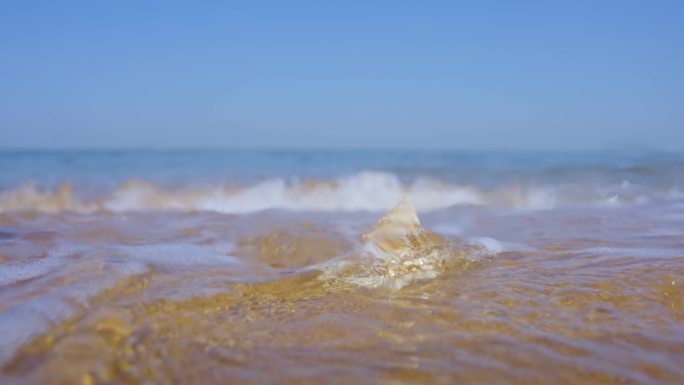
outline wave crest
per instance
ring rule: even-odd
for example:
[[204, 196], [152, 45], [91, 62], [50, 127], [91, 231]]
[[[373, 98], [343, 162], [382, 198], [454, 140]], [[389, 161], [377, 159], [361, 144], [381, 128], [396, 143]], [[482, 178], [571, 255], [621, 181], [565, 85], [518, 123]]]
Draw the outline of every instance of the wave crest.
[[147, 210], [187, 210], [212, 211], [228, 213], [247, 213], [270, 209], [280, 209], [298, 211], [383, 211], [391, 208], [391, 202], [397, 202], [407, 191], [414, 194], [421, 209], [432, 210], [458, 204], [481, 204], [478, 190], [468, 187], [461, 187], [434, 182], [420, 181], [406, 187], [394, 174], [368, 171], [328, 181], [309, 180], [303, 181], [287, 181], [283, 179], [270, 179], [248, 187], [228, 186], [201, 188], [188, 188], [168, 189], [147, 181], [131, 180], [122, 184], [109, 195], [94, 199], [79, 199], [69, 183], [65, 182], [55, 192], [43, 191], [32, 184], [25, 184], [14, 189], [0, 192], [0, 212], [21, 211], [35, 211], [52, 213], [62, 211], [85, 212], [101, 211], [120, 212]]
[[458, 266], [465, 267], [480, 260], [485, 256], [492, 254], [491, 250], [484, 245], [449, 240], [422, 227], [411, 199], [407, 194], [399, 204], [379, 220], [376, 227], [362, 236], [364, 243], [362, 250], [350, 258], [336, 261], [325, 268], [321, 278], [328, 280], [335, 280], [356, 285], [372, 288], [386, 287], [392, 289], [399, 289], [415, 281], [435, 278], [449, 268]]
[[223, 186], [166, 188], [148, 181], [134, 179], [123, 183], [108, 194], [89, 199], [81, 197], [84, 191], [75, 191], [67, 181], [54, 191], [41, 190], [33, 184], [26, 184], [0, 192], [0, 212], [23, 211], [34, 211], [52, 213], [65, 211], [86, 213], [99, 211], [120, 212], [157, 210], [210, 211], [229, 213], [248, 213], [271, 209], [306, 211], [347, 212], [354, 211], [386, 211], [405, 194], [411, 194], [417, 208], [422, 211], [431, 211], [458, 205], [496, 205], [515, 208], [548, 209], [569, 204], [613, 205], [617, 204], [644, 203], [654, 196], [669, 199], [677, 197], [673, 191], [643, 190], [629, 183], [623, 183], [616, 186], [584, 183], [547, 185], [534, 183], [501, 185], [485, 189], [470, 185], [459, 185], [432, 178], [419, 178], [410, 183], [404, 183], [394, 174], [385, 172], [366, 171], [330, 180], [286, 180], [281, 178], [265, 180], [249, 186]]

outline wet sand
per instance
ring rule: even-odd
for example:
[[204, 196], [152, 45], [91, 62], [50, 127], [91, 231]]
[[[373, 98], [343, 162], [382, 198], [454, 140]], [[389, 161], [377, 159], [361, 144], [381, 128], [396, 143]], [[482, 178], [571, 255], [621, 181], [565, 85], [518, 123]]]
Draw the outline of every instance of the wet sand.
[[25, 384], [256, 383], [346, 383], [675, 384], [684, 382], [684, 224], [684, 201], [673, 200], [611, 207], [562, 207], [544, 210], [466, 206], [419, 212], [420, 223], [409, 205], [383, 215], [371, 212], [299, 212], [270, 210], [247, 214], [159, 211], [74, 213], [8, 212], [0, 215], [0, 305], [1, 363], [0, 382]]

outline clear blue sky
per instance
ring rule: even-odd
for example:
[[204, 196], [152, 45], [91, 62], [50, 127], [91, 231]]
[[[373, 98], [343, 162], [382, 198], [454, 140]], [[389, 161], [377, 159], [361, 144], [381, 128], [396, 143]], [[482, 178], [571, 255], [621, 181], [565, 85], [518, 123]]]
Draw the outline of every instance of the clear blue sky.
[[0, 147], [308, 147], [580, 149], [638, 147], [684, 150], [684, 1], [473, 1], [279, 1], [171, 2], [133, 1], [16, 1], [0, 3]]

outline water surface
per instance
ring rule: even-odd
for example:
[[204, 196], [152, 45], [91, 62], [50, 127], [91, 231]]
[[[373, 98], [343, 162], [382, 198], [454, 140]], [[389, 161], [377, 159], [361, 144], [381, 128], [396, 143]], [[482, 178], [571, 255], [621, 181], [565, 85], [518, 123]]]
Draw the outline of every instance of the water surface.
[[26, 384], [250, 383], [518, 383], [675, 384], [684, 382], [684, 156], [660, 153], [572, 153], [364, 151], [16, 151], [0, 154], [0, 382]]

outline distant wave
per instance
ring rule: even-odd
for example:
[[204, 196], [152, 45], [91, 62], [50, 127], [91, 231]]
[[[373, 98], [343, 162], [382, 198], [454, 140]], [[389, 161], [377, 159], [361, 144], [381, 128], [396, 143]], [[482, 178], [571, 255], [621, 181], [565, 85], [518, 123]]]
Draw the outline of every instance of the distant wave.
[[545, 209], [574, 204], [608, 205], [645, 203], [652, 199], [666, 199], [680, 196], [679, 192], [672, 189], [646, 189], [625, 181], [615, 186], [592, 183], [568, 183], [560, 184], [518, 183], [503, 185], [488, 189], [472, 185], [459, 185], [432, 178], [419, 178], [409, 184], [403, 183], [395, 174], [384, 172], [364, 171], [352, 175], [326, 180], [289, 181], [281, 178], [270, 179], [247, 186], [231, 186], [166, 188], [145, 180], [128, 180], [106, 195], [94, 198], [82, 198], [69, 182], [64, 182], [57, 190], [42, 190], [29, 182], [0, 192], [0, 212], [33, 211], [52, 213], [65, 211], [82, 213], [103, 211], [112, 212], [146, 211], [153, 210], [206, 211], [229, 213], [248, 213], [271, 209], [302, 211], [347, 212], [352, 211], [386, 211], [406, 193], [411, 193], [418, 211], [428, 211], [461, 205], [495, 205], [514, 208]]

